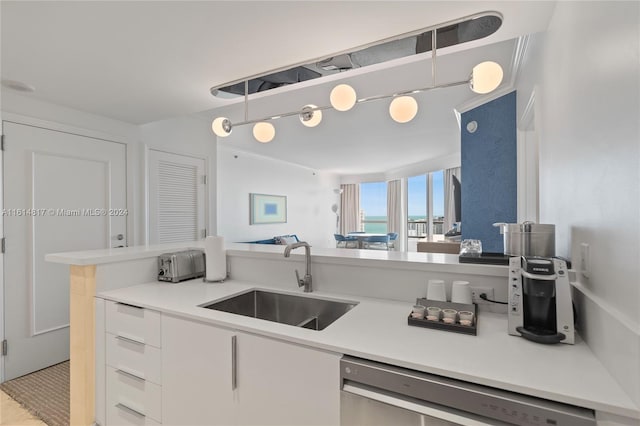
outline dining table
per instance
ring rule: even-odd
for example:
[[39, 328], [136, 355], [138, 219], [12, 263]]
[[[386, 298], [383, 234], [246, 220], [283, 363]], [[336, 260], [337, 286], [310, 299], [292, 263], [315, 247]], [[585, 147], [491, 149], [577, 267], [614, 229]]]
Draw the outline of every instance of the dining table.
[[358, 249], [362, 249], [365, 242], [367, 238], [375, 236], [383, 237], [389, 235], [385, 233], [373, 233], [351, 232], [346, 235], [349, 237], [353, 237], [357, 239], [358, 243]]

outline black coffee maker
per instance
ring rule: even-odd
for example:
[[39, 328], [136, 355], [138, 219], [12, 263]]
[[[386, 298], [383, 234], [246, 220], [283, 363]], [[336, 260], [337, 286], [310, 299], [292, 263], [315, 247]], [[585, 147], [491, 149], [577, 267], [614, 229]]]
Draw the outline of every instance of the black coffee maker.
[[567, 267], [565, 261], [554, 258], [523, 256], [510, 258], [509, 270], [508, 327], [510, 335], [521, 336], [532, 341], [545, 344], [560, 343], [574, 344], [574, 330], [573, 311]]

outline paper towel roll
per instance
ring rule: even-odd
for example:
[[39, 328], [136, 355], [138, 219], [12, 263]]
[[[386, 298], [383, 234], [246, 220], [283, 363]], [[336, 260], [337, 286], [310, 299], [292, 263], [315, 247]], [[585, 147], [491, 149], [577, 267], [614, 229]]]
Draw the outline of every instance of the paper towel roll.
[[206, 281], [223, 281], [226, 277], [226, 254], [224, 246], [224, 237], [218, 236], [208, 236], [205, 240], [206, 273]]

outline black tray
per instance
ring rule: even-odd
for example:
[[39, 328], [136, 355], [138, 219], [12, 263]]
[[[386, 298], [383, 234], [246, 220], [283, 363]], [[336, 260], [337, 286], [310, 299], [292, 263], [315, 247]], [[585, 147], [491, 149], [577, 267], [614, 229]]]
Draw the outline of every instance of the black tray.
[[462, 263], [493, 264], [496, 265], [509, 265], [509, 261], [511, 256], [500, 253], [481, 253], [483, 254], [471, 256], [459, 255], [459, 262]]
[[458, 311], [469, 311], [474, 313], [474, 317], [472, 325], [468, 326], [464, 326], [457, 323], [451, 324], [445, 323], [441, 320], [437, 322], [425, 319], [420, 319], [412, 318], [410, 313], [408, 317], [408, 325], [435, 329], [477, 336], [477, 304], [464, 304], [449, 302], [429, 300], [424, 298], [418, 298], [415, 304], [427, 307], [438, 307], [442, 309], [454, 309]]

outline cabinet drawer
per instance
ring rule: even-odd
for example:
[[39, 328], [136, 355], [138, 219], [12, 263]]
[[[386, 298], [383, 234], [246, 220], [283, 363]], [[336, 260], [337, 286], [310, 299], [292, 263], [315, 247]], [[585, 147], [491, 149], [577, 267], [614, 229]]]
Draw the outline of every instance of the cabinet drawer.
[[[107, 369], [106, 391], [107, 399], [107, 424], [119, 424], [108, 416], [116, 414], [119, 416], [129, 419], [136, 419], [140, 422], [146, 419], [151, 419], [161, 423], [161, 386], [147, 381], [136, 378], [118, 371], [112, 367], [108, 366]], [[131, 423], [134, 424], [149, 424], [147, 423]]]
[[152, 346], [139, 343], [108, 333], [106, 335], [106, 364], [122, 372], [127, 373], [142, 379], [161, 385], [161, 349]]
[[127, 409], [126, 406], [121, 405], [117, 406], [108, 407], [107, 414], [107, 421], [106, 426], [158, 426], [162, 424], [148, 417], [143, 417]]
[[161, 347], [161, 330], [160, 313], [155, 311], [110, 301], [106, 301], [106, 328], [107, 332], [142, 343], [157, 347]]

